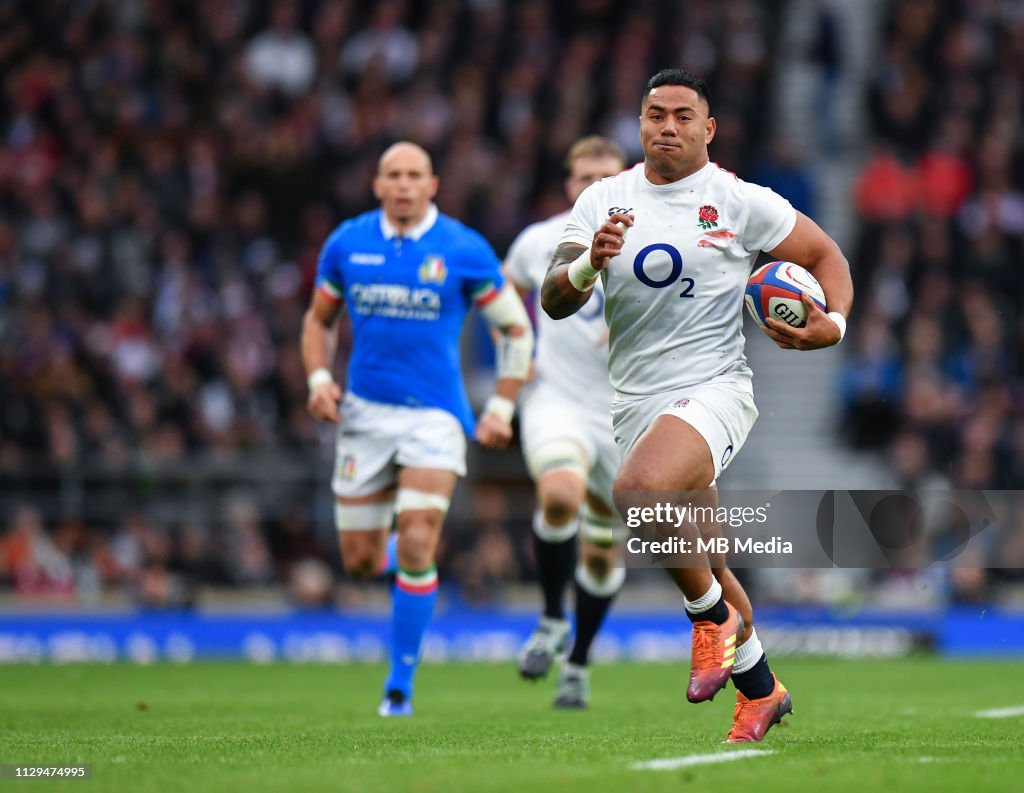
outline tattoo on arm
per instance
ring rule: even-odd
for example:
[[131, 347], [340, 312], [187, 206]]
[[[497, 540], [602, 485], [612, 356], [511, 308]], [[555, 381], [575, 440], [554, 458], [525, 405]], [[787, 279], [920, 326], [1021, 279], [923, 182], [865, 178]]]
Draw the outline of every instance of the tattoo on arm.
[[586, 303], [593, 291], [580, 292], [569, 282], [567, 272], [568, 266], [580, 256], [588, 248], [577, 243], [562, 243], [557, 248], [549, 265], [541, 290], [541, 301], [543, 309], [554, 319], [561, 319], [574, 313]]

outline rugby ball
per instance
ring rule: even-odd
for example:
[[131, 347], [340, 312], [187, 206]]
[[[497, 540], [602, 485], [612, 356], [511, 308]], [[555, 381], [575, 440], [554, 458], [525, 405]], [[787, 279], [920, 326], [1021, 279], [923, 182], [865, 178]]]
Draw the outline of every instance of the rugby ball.
[[818, 281], [804, 268], [791, 262], [776, 261], [762, 266], [752, 273], [747, 282], [744, 300], [749, 313], [760, 326], [765, 327], [765, 318], [770, 317], [794, 327], [803, 327], [807, 317], [807, 308], [801, 300], [802, 293], [806, 292], [815, 302], [821, 310], [826, 311], [825, 295]]

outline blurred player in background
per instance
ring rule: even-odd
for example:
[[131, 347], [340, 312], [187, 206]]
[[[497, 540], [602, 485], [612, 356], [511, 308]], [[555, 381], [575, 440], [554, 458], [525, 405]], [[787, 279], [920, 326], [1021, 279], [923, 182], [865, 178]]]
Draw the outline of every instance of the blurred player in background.
[[[576, 630], [572, 649], [560, 675], [555, 707], [584, 709], [589, 704], [588, 665], [590, 647], [626, 575], [619, 552], [625, 531], [612, 509], [612, 486], [621, 458], [613, 439], [610, 411], [612, 393], [608, 378], [608, 333], [604, 318], [604, 294], [598, 284], [586, 306], [564, 322], [556, 322], [539, 311], [535, 380], [524, 391], [520, 424], [525, 460], [537, 487], [538, 508], [533, 517], [534, 545], [543, 599], [543, 613], [538, 626], [519, 652], [518, 665], [522, 677], [533, 680], [546, 675], [556, 655], [566, 648], [570, 625], [564, 614], [564, 591], [573, 573], [578, 533], [580, 560], [575, 566]], [[567, 211], [527, 227], [514, 241], [505, 260], [505, 272], [522, 297], [540, 290], [546, 270], [571, 214]], [[572, 203], [592, 183], [621, 172], [625, 165], [624, 155], [616, 142], [593, 135], [575, 142], [567, 156], [566, 193]]]
[[[743, 181], [709, 161], [708, 146], [716, 132], [705, 81], [683, 70], [663, 70], [649, 79], [642, 99], [640, 137], [646, 161], [622, 174], [589, 187], [577, 201], [542, 288], [542, 306], [553, 318], [567, 317], [586, 304], [600, 274], [606, 293], [615, 437], [625, 456], [613, 489], [618, 511], [655, 506], [668, 495], [696, 506], [718, 507], [716, 479], [742, 446], [756, 418], [749, 367], [743, 353], [742, 316], [744, 286], [760, 250], [806, 267], [820, 282], [828, 299], [828, 315], [804, 295], [809, 315], [805, 327], [791, 328], [771, 319], [765, 332], [782, 348], [806, 350], [832, 346], [841, 340], [853, 294], [848, 264], [833, 239], [773, 191]], [[772, 673], [756, 633], [750, 601], [722, 557], [697, 553], [660, 560], [684, 596], [686, 612], [693, 623], [693, 659], [687, 696], [692, 703], [710, 699], [732, 679], [738, 691], [730, 742], [757, 741], [792, 708], [790, 695]], [[689, 539], [717, 534], [721, 528], [712, 523], [682, 527]], [[659, 534], [678, 534], [671, 524], [648, 526]]]
[[[482, 236], [439, 212], [433, 202], [439, 185], [429, 155], [420, 146], [402, 141], [382, 154], [372, 188], [382, 207], [342, 223], [329, 237], [321, 252], [315, 291], [303, 322], [301, 348], [309, 386], [308, 410], [315, 418], [339, 424], [333, 487], [342, 559], [350, 574], [366, 577], [394, 574], [390, 668], [379, 712], [383, 717], [412, 714], [413, 677], [419, 661], [421, 641], [434, 609], [438, 586], [435, 555], [442, 525], [458, 477], [465, 474], [466, 434], [489, 448], [503, 448], [510, 440], [515, 399], [529, 370], [534, 340], [529, 318], [514, 288], [505, 284], [497, 257]], [[461, 374], [459, 342], [464, 318], [474, 304], [501, 335], [496, 393], [488, 401], [478, 424], [474, 421]], [[344, 397], [330, 370], [342, 308], [347, 306], [354, 336]], [[397, 536], [388, 540], [393, 521], [397, 524]]]

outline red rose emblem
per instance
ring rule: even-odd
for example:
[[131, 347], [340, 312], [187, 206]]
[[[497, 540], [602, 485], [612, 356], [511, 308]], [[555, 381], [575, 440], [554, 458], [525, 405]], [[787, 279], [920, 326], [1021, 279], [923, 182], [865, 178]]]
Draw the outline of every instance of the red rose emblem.
[[718, 214], [717, 209], [712, 206], [702, 206], [699, 211], [699, 220], [706, 222], [716, 222], [718, 218]]

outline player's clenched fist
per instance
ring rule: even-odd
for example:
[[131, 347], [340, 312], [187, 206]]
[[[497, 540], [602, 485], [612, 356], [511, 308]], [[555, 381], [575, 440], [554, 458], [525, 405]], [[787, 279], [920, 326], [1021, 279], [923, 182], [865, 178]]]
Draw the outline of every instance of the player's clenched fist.
[[311, 390], [307, 402], [307, 409], [312, 416], [317, 419], [334, 423], [338, 423], [340, 419], [338, 405], [343, 396], [338, 383], [330, 382], [317, 386]]
[[595, 231], [590, 253], [591, 265], [594, 269], [599, 271], [607, 267], [608, 259], [618, 255], [622, 249], [626, 229], [634, 224], [634, 216], [615, 212]]
[[773, 318], [765, 318], [766, 326], [762, 329], [781, 349], [812, 350], [837, 345], [843, 336], [835, 320], [819, 308], [809, 294], [805, 293], [800, 297], [807, 309], [807, 318], [803, 327], [794, 327]]
[[488, 412], [481, 416], [475, 431], [475, 440], [486, 448], [497, 449], [504, 449], [512, 439], [513, 431], [511, 424], [500, 417]]

